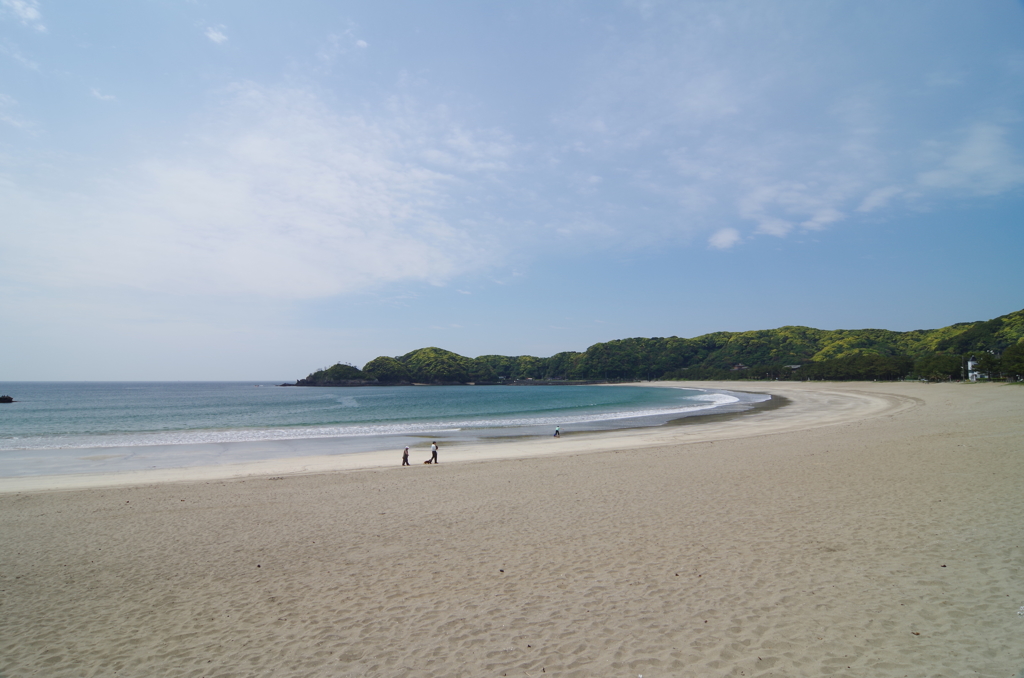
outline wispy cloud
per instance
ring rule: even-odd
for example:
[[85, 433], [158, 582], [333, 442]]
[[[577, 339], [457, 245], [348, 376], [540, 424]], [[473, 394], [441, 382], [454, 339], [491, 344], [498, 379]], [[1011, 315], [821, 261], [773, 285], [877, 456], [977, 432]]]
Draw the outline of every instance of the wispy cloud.
[[[1024, 185], [1024, 171], [1014, 143], [1019, 137], [1020, 95], [1010, 86], [1002, 118], [992, 113], [995, 103], [965, 96], [972, 86], [970, 69], [951, 62], [940, 71], [929, 59], [910, 66], [883, 50], [864, 53], [864, 27], [847, 33], [831, 4], [766, 4], [725, 1], [721, 3], [643, 3], [636, 27], [620, 27], [580, 67], [555, 111], [542, 110], [543, 121], [525, 120], [523, 111], [507, 112], [520, 140], [491, 121], [507, 119], [487, 111], [486, 92], [464, 107], [450, 91], [436, 98], [407, 96], [422, 73], [401, 77], [379, 98], [353, 95], [351, 113], [336, 112], [311, 92], [330, 91], [331, 84], [289, 89], [239, 83], [219, 110], [187, 114], [204, 121], [170, 151], [107, 172], [57, 199], [18, 185], [0, 198], [7, 212], [0, 228], [12, 246], [5, 265], [35, 279], [191, 293], [308, 299], [350, 293], [401, 280], [441, 285], [465, 273], [571, 242], [573, 253], [693, 244], [723, 251], [769, 236], [782, 239], [953, 193], [989, 197]], [[373, 56], [355, 25], [336, 30], [307, 60], [325, 70], [344, 55]], [[10, 97], [0, 99], [0, 122], [27, 128]], [[954, 97], [969, 104], [924, 126], [920, 113], [942, 109]], [[224, 26], [191, 25], [217, 45], [228, 41]], [[93, 88], [92, 96], [110, 102], [114, 96]], [[1024, 72], [1003, 66], [1018, 81]]]
[[329, 65], [342, 56], [366, 50], [369, 46], [366, 40], [356, 37], [356, 27], [353, 23], [343, 32], [330, 34], [317, 51], [317, 57], [322, 63]]
[[204, 34], [211, 41], [217, 44], [222, 44], [228, 40], [228, 36], [221, 30], [223, 26], [217, 28], [211, 27], [207, 27]]
[[1005, 127], [983, 121], [972, 126], [962, 143], [935, 169], [921, 173], [918, 177], [919, 186], [932, 189], [954, 190], [969, 194], [982, 196], [999, 194], [1024, 184], [1024, 166], [1007, 141], [1007, 131]]
[[17, 48], [10, 44], [0, 43], [0, 53], [10, 57], [22, 66], [30, 70], [38, 71], [39, 67], [38, 63], [27, 57], [23, 54]]
[[[27, 278], [70, 285], [114, 286], [197, 295], [250, 295], [291, 299], [333, 296], [399, 280], [418, 280], [437, 284], [500, 257], [492, 234], [459, 217], [461, 206], [451, 197], [462, 173], [500, 165], [487, 159], [488, 153], [506, 154], [499, 141], [482, 140], [460, 128], [445, 131], [446, 120], [400, 116], [373, 122], [361, 116], [339, 116], [329, 112], [315, 96], [300, 90], [277, 90], [247, 84], [236, 87], [229, 101], [190, 144], [196, 151], [188, 157], [154, 158], [105, 178], [102, 183], [54, 205], [44, 197], [10, 186], [4, 201], [10, 211], [0, 232], [21, 260], [4, 263]], [[430, 165], [437, 139], [459, 141], [439, 144], [450, 157], [443, 168]]]
[[724, 228], [714, 233], [708, 240], [710, 246], [717, 249], [726, 249], [730, 248], [740, 241], [741, 237], [738, 231], [732, 228]]
[[[837, 21], [836, 6], [779, 2], [770, 6], [722, 1], [711, 10], [705, 4], [643, 3], [636, 5], [643, 20], [632, 32], [623, 26], [603, 59], [595, 59], [572, 104], [556, 117], [565, 139], [562, 163], [573, 162], [583, 168], [612, 164], [630, 178], [631, 198], [639, 201], [646, 193], [649, 209], [661, 209], [662, 218], [649, 218], [641, 230], [633, 222], [605, 221], [636, 243], [703, 233], [713, 247], [730, 248], [746, 234], [779, 236], [834, 227], [856, 213], [876, 212], [896, 206], [898, 197], [913, 198], [917, 203], [944, 199], [950, 189], [977, 196], [1002, 194], [1024, 183], [1022, 166], [1012, 143], [1021, 118], [1021, 73], [1006, 75], [1005, 92], [1018, 91], [998, 104], [1005, 109], [1003, 126], [980, 121], [991, 117], [994, 104], [981, 95], [970, 106], [952, 106], [980, 83], [954, 62], [940, 72], [928, 60], [910, 61], [893, 57], [910, 49], [902, 32], [879, 40], [878, 49], [866, 54], [859, 36], [865, 27]], [[931, 145], [932, 167], [922, 171], [920, 146], [966, 123], [971, 128], [960, 146]], [[935, 115], [936, 110], [959, 110], [960, 119]], [[893, 9], [893, 23], [907, 20]]]
[[864, 198], [856, 210], [860, 212], [871, 212], [884, 207], [890, 203], [891, 199], [903, 193], [905, 190], [897, 186], [887, 186], [870, 191]]
[[46, 32], [46, 27], [42, 22], [42, 17], [37, 0], [0, 0], [0, 7], [2, 7], [10, 14], [17, 18], [22, 24], [40, 32]]

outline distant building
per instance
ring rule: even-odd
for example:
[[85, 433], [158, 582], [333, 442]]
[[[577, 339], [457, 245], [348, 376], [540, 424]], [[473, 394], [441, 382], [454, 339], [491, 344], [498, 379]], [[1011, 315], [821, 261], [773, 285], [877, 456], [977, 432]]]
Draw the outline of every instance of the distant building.
[[978, 378], [984, 378], [988, 376], [980, 372], [977, 368], [978, 362], [973, 354], [967, 361], [967, 369], [968, 379], [972, 382], [976, 382]]

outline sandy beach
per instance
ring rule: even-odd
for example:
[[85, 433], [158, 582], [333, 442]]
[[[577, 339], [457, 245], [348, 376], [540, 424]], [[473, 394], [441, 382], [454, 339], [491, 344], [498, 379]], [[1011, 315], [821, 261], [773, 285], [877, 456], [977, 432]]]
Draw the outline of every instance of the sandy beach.
[[0, 478], [0, 677], [165, 676], [644, 676], [1024, 676], [1024, 415], [1024, 388], [1012, 385], [891, 383], [729, 383], [696, 386], [767, 392], [788, 398], [788, 406], [744, 416], [645, 429], [442, 448], [439, 466], [422, 465], [422, 451], [403, 469], [399, 451], [272, 461], [226, 467], [80, 477]]

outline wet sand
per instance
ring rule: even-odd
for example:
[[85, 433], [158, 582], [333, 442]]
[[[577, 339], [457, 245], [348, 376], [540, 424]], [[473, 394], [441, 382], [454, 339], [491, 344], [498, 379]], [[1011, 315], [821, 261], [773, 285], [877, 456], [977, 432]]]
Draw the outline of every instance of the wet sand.
[[694, 424], [442, 449], [438, 466], [399, 467], [400, 451], [113, 476], [0, 479], [0, 676], [945, 676], [1016, 676], [1024, 666], [1024, 528], [1024, 389], [1018, 386], [897, 383], [732, 383], [706, 386], [778, 393], [792, 402], [784, 408]]

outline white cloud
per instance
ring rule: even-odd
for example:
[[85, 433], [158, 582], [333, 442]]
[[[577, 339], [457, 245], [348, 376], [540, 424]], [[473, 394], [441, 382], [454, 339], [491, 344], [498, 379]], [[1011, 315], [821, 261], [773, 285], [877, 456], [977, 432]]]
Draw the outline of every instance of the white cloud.
[[842, 191], [836, 189], [842, 184], [834, 179], [833, 185], [823, 187], [794, 182], [775, 184], [754, 185], [738, 198], [738, 214], [745, 219], [755, 221], [758, 233], [781, 237], [788, 235], [795, 228], [794, 219], [800, 219], [799, 225], [807, 230], [819, 230], [844, 218], [844, 214], [832, 205], [842, 203]]
[[793, 227], [792, 223], [783, 219], [768, 217], [763, 217], [758, 220], [757, 232], [778, 237], [783, 237], [787, 235], [792, 231]]
[[899, 186], [886, 186], [881, 188], [875, 189], [868, 193], [857, 208], [858, 212], [871, 212], [884, 207], [889, 204], [890, 200], [904, 192]]
[[[374, 123], [361, 116], [335, 116], [308, 92], [242, 85], [214, 122], [189, 145], [195, 150], [189, 157], [154, 158], [110, 177], [92, 188], [60, 196], [33, 195], [22, 187], [0, 188], [0, 199], [10, 210], [0, 233], [9, 246], [6, 265], [24, 279], [75, 286], [112, 286], [195, 295], [250, 295], [290, 299], [328, 297], [403, 279], [441, 283], [461, 272], [493, 263], [500, 253], [493, 233], [459, 217], [466, 208], [453, 198], [454, 191], [467, 196], [461, 172], [482, 173], [501, 164], [488, 159], [487, 154], [508, 155], [499, 142], [467, 132], [443, 119], [400, 117]], [[439, 145], [450, 156], [444, 168], [431, 167], [426, 160]]]
[[[635, 241], [715, 233], [726, 223], [742, 231], [779, 237], [834, 227], [854, 213], [879, 212], [913, 199], [916, 204], [945, 200], [950, 189], [979, 196], [1000, 194], [1024, 184], [1024, 169], [1014, 150], [1022, 108], [1020, 72], [1014, 71], [1001, 84], [975, 73], [980, 58], [1004, 64], [1006, 55], [991, 53], [960, 60], [896, 28], [879, 37], [875, 50], [863, 52], [863, 36], [877, 29], [833, 4], [724, 2], [716, 3], [646, 3], [642, 8], [643, 24], [622, 24], [605, 53], [592, 59], [580, 89], [566, 96], [575, 102], [555, 116], [564, 135], [563, 147], [580, 159], [576, 174], [628, 175], [633, 195], [627, 196], [664, 216], [645, 219], [644, 231], [629, 224]], [[922, 173], [919, 150], [923, 139], [947, 136], [950, 126], [984, 118], [1008, 121], [1005, 125], [975, 124], [963, 145], [947, 149]], [[894, 7], [883, 11], [894, 26], [908, 26], [921, 19], [943, 25], [951, 20], [940, 8], [921, 17]], [[623, 194], [621, 184], [601, 189]]]
[[737, 230], [733, 228], [724, 228], [719, 230], [710, 237], [708, 241], [710, 246], [719, 249], [729, 249], [741, 240], [741, 236]]
[[366, 41], [355, 37], [356, 26], [351, 23], [348, 28], [340, 33], [335, 33], [328, 36], [325, 43], [321, 45], [317, 52], [317, 56], [321, 62], [328, 65], [332, 64], [335, 60], [342, 56], [358, 51], [365, 50], [369, 46]]
[[91, 88], [91, 94], [97, 99], [104, 101], [112, 101], [117, 99], [114, 95], [107, 95], [102, 93], [96, 88]]
[[20, 20], [22, 24], [30, 27], [40, 32], [46, 32], [46, 27], [42, 22], [42, 16], [39, 10], [39, 3], [35, 0], [0, 0], [0, 5]]
[[1024, 166], [1018, 161], [1006, 139], [1007, 131], [1004, 127], [987, 122], [975, 124], [969, 131], [964, 142], [948, 156], [937, 169], [921, 173], [918, 177], [918, 185], [932, 189], [950, 189], [980, 196], [996, 195], [1024, 184]]
[[845, 215], [833, 207], [825, 206], [814, 211], [809, 219], [801, 222], [801, 226], [810, 230], [819, 230], [825, 227], [829, 224], [842, 220]]
[[204, 34], [208, 39], [217, 44], [222, 44], [228, 40], [228, 36], [219, 29], [221, 28], [207, 27]]

